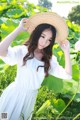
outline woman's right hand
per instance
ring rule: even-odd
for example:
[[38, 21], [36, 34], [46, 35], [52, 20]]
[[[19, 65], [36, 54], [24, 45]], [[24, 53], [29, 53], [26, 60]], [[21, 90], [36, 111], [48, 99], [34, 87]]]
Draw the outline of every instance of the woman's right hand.
[[28, 20], [27, 18], [23, 18], [20, 22], [18, 28], [20, 31], [27, 31], [29, 29], [25, 27], [27, 26], [26, 25]]

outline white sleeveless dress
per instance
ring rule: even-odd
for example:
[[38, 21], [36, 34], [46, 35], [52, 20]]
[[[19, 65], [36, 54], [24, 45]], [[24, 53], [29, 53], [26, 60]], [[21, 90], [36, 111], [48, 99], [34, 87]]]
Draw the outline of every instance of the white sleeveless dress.
[[[17, 45], [19, 46], [11, 47], [11, 45], [8, 49], [8, 52], [6, 57], [4, 57], [0, 56], [1, 59], [6, 63], [12, 66], [13, 65], [17, 64], [17, 74], [15, 79], [3, 92], [0, 98], [0, 113], [7, 112], [8, 114], [8, 120], [23, 120], [23, 116], [24, 118], [24, 120], [31, 120], [32, 116], [32, 113], [34, 109], [34, 106], [35, 104], [38, 91], [38, 89], [41, 87], [41, 83], [43, 82], [45, 76], [44, 69], [43, 67], [39, 67], [38, 71], [36, 70], [39, 65], [40, 65], [44, 66], [44, 62], [40, 61], [34, 57], [33, 59], [28, 60], [24, 66], [22, 66], [23, 62], [23, 58], [27, 53], [28, 51], [26, 46], [24, 45]], [[50, 60], [51, 68], [49, 70], [49, 74], [50, 74], [56, 77], [64, 79], [71, 79], [71, 76], [67, 73], [66, 73], [64, 68], [59, 65], [55, 56], [52, 56], [52, 59]]]

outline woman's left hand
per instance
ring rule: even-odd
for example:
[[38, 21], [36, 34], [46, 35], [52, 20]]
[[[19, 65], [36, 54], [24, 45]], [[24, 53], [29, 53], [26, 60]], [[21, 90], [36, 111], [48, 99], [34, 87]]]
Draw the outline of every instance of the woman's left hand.
[[68, 40], [63, 41], [65, 42], [60, 42], [59, 44], [64, 53], [67, 52], [71, 51], [70, 50], [70, 44]]

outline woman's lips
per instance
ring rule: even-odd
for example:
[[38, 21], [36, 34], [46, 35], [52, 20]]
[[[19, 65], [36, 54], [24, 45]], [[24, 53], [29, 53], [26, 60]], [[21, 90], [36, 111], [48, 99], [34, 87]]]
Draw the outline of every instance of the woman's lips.
[[45, 47], [41, 45], [39, 45], [42, 47]]

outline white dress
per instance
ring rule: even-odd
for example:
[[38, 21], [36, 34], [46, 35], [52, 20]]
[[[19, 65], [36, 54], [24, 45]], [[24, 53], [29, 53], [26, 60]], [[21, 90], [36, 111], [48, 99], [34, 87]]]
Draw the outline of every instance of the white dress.
[[[17, 64], [17, 74], [15, 79], [3, 92], [0, 98], [0, 113], [5, 112], [9, 113], [8, 114], [8, 120], [23, 120], [23, 117], [21, 116], [24, 116], [24, 120], [31, 120], [33, 109], [34, 111], [34, 106], [36, 101], [36, 97], [38, 92], [39, 87], [40, 89], [41, 84], [43, 81], [45, 76], [44, 69], [43, 67], [39, 67], [38, 71], [36, 71], [36, 70], [39, 65], [43, 65], [45, 64], [41, 61], [40, 61], [34, 57], [33, 59], [28, 60], [24, 66], [22, 66], [23, 62], [23, 58], [26, 54], [28, 51], [26, 46], [24, 45], [20, 45], [13, 47], [9, 47], [8, 50], [7, 56], [5, 57], [0, 56], [1, 59], [6, 63], [12, 66], [13, 65]], [[65, 72], [64, 68], [63, 68], [59, 65], [55, 56], [52, 56], [52, 59], [50, 60], [51, 68], [49, 70], [49, 74], [50, 74], [56, 77], [64, 79], [71, 79], [71, 76], [67, 73]]]

